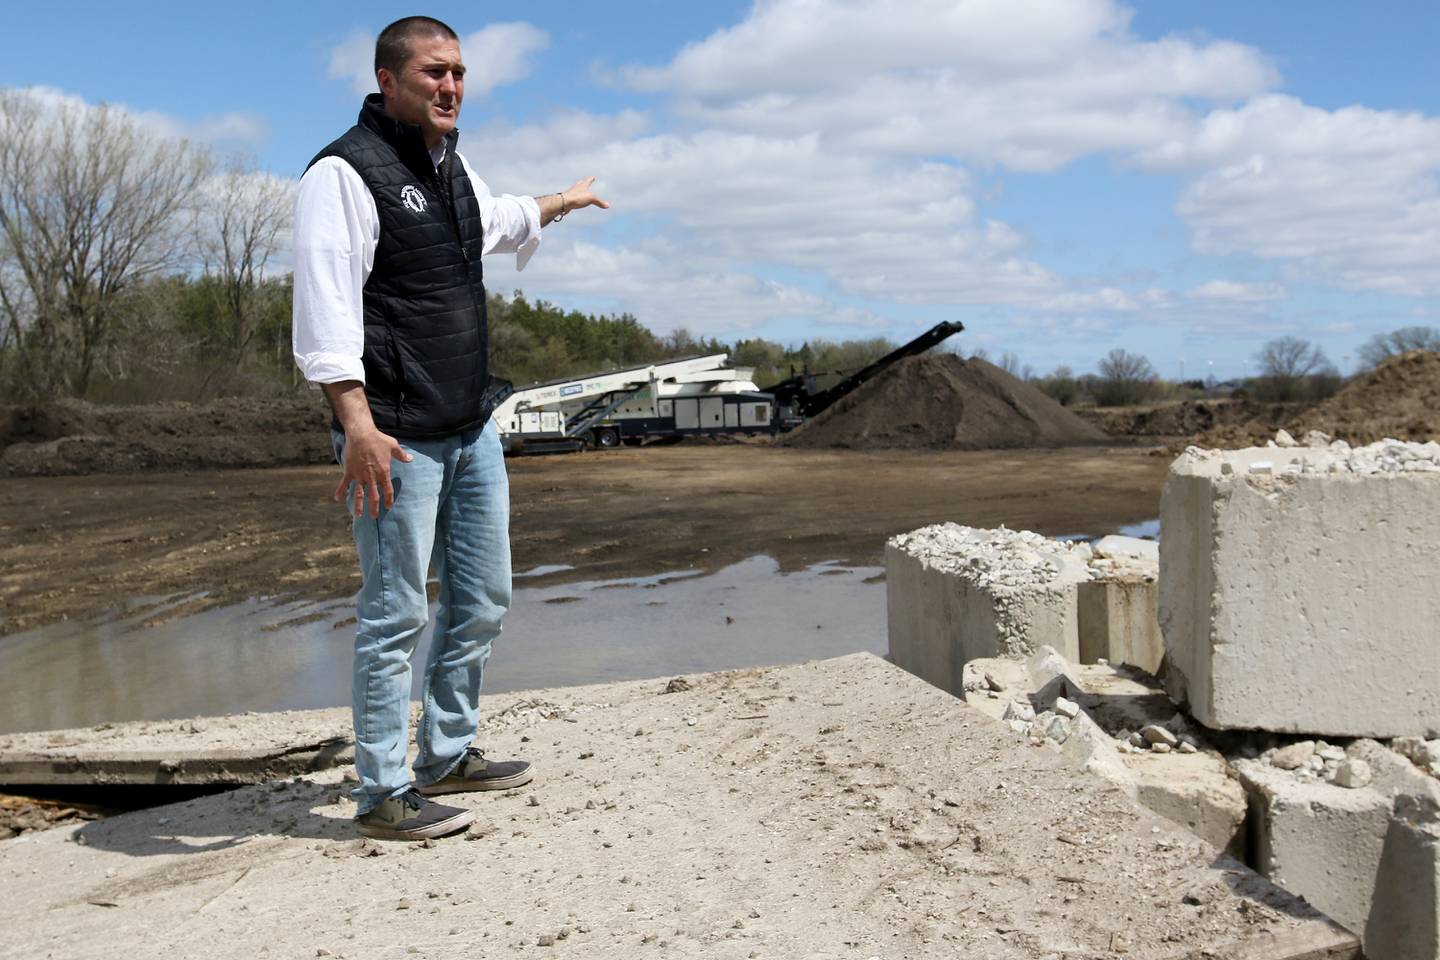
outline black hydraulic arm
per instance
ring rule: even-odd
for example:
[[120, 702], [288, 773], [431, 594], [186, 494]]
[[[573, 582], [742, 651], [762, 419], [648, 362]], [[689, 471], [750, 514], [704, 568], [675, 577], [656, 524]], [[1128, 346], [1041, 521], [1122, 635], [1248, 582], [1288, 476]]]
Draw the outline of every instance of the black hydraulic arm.
[[[791, 394], [800, 414], [809, 418], [816, 415], [895, 363], [907, 357], [922, 353], [964, 329], [963, 323], [956, 321], [945, 321], [936, 325], [895, 350], [841, 380], [828, 389], [814, 394], [806, 394], [798, 390]], [[778, 384], [770, 389], [779, 399], [784, 390], [778, 389], [783, 385]]]

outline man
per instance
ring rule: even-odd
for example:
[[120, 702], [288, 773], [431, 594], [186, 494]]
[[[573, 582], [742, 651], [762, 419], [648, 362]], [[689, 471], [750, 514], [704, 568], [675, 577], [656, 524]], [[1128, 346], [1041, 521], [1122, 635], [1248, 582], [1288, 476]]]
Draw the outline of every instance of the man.
[[[456, 33], [437, 19], [410, 16], [386, 27], [377, 38], [375, 66], [380, 92], [366, 98], [358, 124], [316, 156], [299, 183], [295, 220], [294, 353], [305, 378], [322, 386], [336, 417], [331, 437], [344, 472], [334, 496], [348, 503], [363, 579], [358, 598], [353, 687], [358, 827], [363, 836], [418, 840], [456, 832], [473, 820], [473, 811], [427, 799], [432, 794], [511, 788], [529, 782], [533, 772], [526, 761], [490, 761], [474, 745], [483, 668], [511, 597], [507, 481], [490, 399], [482, 255], [514, 252], [521, 269], [539, 244], [541, 227], [582, 206], [609, 207], [591, 191], [592, 176], [560, 193], [537, 198], [494, 195], [455, 149], [465, 70]], [[427, 618], [427, 568], [433, 564], [439, 588], [432, 644], [426, 667], [413, 783], [405, 771], [412, 656]]]

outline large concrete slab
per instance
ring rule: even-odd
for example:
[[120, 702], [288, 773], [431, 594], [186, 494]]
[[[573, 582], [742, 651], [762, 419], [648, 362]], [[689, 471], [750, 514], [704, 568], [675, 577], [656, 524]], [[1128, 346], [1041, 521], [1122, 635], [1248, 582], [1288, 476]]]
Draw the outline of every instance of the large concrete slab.
[[1440, 567], [1440, 446], [1387, 442], [1359, 450], [1266, 448], [1227, 452], [1190, 450], [1174, 462], [1163, 494], [1159, 615], [1169, 658], [1166, 681], [1173, 695], [1207, 726], [1342, 736], [1436, 735], [1440, 730], [1440, 594], [1434, 587]]
[[113, 818], [73, 831], [47, 831], [0, 843], [0, 915], [8, 951], [20, 956], [110, 957], [115, 955], [237, 957], [479, 956], [905, 958], [1086, 956], [1280, 958], [1357, 957], [1356, 942], [1301, 903], [1052, 753], [1018, 744], [1007, 727], [875, 657], [859, 655], [815, 664], [696, 677], [685, 691], [667, 694], [665, 682], [626, 683], [487, 698], [481, 739], [497, 756], [523, 752], [538, 763], [542, 780], [518, 792], [457, 798], [480, 814], [473, 840], [451, 838], [430, 847], [356, 842], [336, 770]]
[[350, 711], [344, 708], [319, 711], [292, 711], [207, 718], [103, 724], [90, 728], [0, 735], [0, 785], [141, 784], [195, 785], [262, 782], [354, 762]]

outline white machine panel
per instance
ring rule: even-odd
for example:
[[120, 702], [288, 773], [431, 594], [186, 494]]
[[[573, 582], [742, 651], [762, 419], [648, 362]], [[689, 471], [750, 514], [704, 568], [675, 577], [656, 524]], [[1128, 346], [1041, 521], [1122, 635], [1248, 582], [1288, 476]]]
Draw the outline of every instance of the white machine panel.
[[673, 401], [675, 412], [675, 423], [677, 429], [697, 429], [700, 425], [699, 401], [692, 399], [677, 399]]
[[724, 401], [720, 398], [703, 398], [700, 402], [700, 426], [707, 428], [717, 428], [723, 426], [724, 408]]

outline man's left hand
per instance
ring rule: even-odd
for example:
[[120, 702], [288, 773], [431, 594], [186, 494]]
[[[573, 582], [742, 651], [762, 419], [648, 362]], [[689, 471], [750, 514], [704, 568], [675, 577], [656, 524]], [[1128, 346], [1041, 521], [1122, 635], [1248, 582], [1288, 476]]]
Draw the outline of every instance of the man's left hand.
[[551, 222], [557, 218], [578, 209], [591, 206], [608, 209], [611, 204], [593, 193], [593, 187], [596, 177], [590, 176], [577, 181], [563, 192], [536, 198], [540, 209], [542, 226]]

